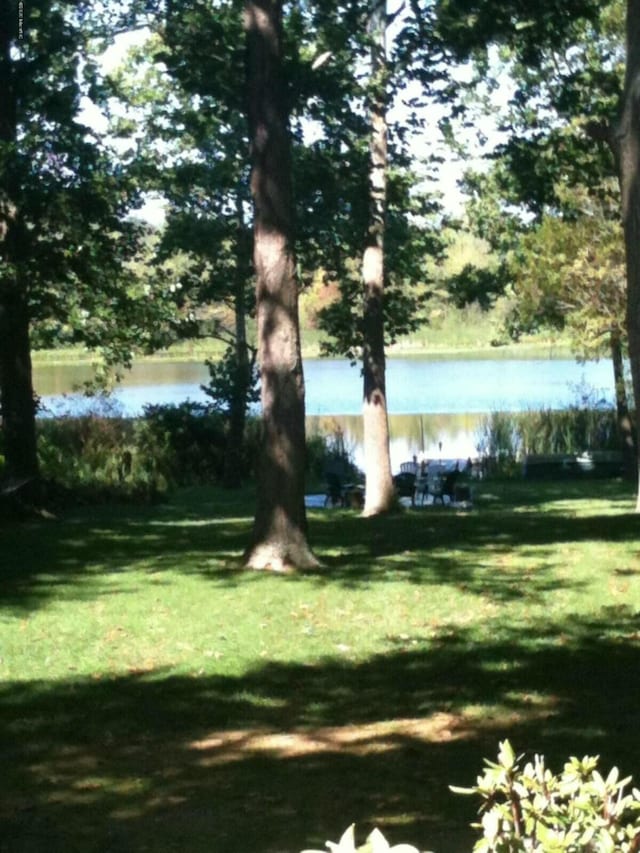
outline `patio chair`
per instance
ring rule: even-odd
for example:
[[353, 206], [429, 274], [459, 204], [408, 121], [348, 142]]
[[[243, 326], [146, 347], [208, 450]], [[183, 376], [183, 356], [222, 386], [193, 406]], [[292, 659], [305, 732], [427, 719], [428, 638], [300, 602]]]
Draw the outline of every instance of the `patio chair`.
[[453, 503], [455, 499], [456, 488], [456, 484], [460, 474], [458, 466], [454, 470], [447, 473], [443, 478], [441, 490], [441, 499], [444, 504], [444, 496], [448, 497], [450, 502]]
[[414, 496], [414, 504], [419, 502], [423, 506], [430, 494], [434, 504], [438, 501], [444, 505], [443, 495], [446, 494], [445, 490], [445, 479], [441, 472], [430, 470], [416, 478]]
[[324, 505], [325, 507], [332, 506], [344, 506], [345, 500], [345, 489], [341, 478], [336, 472], [326, 472], [326, 478], [327, 484]]
[[416, 479], [416, 474], [409, 471], [402, 471], [398, 474], [394, 475], [393, 480], [398, 497], [408, 497], [412, 498], [412, 504], [414, 499]]
[[443, 506], [444, 504], [444, 498], [445, 478], [440, 473], [430, 472], [427, 477], [427, 493], [432, 496], [434, 505], [438, 499]]
[[419, 464], [415, 458], [411, 461], [405, 462], [400, 464], [400, 473], [407, 473], [417, 475], [419, 471]]

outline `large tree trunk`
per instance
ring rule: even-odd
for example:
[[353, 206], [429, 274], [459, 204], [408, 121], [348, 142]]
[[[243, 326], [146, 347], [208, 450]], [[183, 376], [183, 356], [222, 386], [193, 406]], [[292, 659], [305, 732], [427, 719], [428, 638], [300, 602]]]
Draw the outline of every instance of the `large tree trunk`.
[[5, 459], [4, 478], [12, 480], [30, 479], [38, 477], [38, 465], [35, 420], [35, 404], [32, 383], [32, 372], [29, 337], [29, 317], [25, 295], [17, 285], [7, 279], [0, 281], [0, 393], [2, 420], [3, 448]]
[[[16, 191], [14, 184], [15, 176], [10, 155], [5, 159], [0, 176], [0, 264], [5, 268], [0, 280], [0, 408], [2, 418], [2, 441], [5, 460], [4, 476], [13, 479], [29, 479], [37, 476], [38, 472], [34, 402], [29, 334], [29, 315], [25, 282], [21, 281], [15, 268], [20, 241], [18, 237], [18, 214], [15, 203]], [[11, 34], [16, 30], [15, 9], [7, 3], [0, 13], [0, 142], [10, 146], [15, 144], [17, 137], [17, 117], [11, 54]]]
[[248, 0], [245, 9], [245, 25], [247, 41], [248, 112], [252, 157], [252, 192], [254, 200], [254, 258], [258, 328], [258, 356], [260, 364], [263, 440], [258, 475], [258, 494], [252, 539], [244, 557], [247, 567], [279, 571], [316, 566], [317, 562], [308, 545], [304, 490], [305, 464], [305, 427], [304, 386], [298, 318], [298, 293], [292, 241], [292, 218], [291, 170], [287, 96], [281, 72], [282, 50], [282, 0]]
[[[627, 323], [629, 354], [636, 415], [636, 451], [640, 453], [640, 419], [637, 414], [640, 409], [640, 0], [627, 0], [626, 39], [627, 50], [623, 114], [619, 132], [620, 177], [622, 192], [622, 212], [624, 228], [627, 274]], [[636, 511], [640, 511], [640, 483], [638, 483]]]
[[387, 135], [386, 110], [386, 0], [374, 0], [370, 16], [372, 74], [370, 164], [370, 220], [367, 245], [363, 260], [363, 279], [365, 291], [363, 325], [363, 397], [364, 457], [366, 484], [364, 515], [369, 516], [388, 511], [393, 505], [395, 499], [389, 452], [389, 432], [386, 393], [383, 302], [384, 298], [384, 241], [386, 206]]

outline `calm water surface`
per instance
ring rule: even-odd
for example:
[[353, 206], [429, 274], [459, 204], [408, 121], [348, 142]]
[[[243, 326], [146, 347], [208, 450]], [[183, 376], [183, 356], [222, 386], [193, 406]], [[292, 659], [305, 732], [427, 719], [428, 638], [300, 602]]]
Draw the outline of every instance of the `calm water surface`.
[[[580, 389], [586, 387], [599, 399], [613, 400], [612, 368], [609, 360], [579, 364], [571, 359], [441, 360], [397, 358], [388, 360], [387, 375], [389, 410], [391, 414], [409, 414], [483, 412], [494, 410], [512, 411], [543, 407], [562, 408], [576, 401]], [[208, 381], [208, 371], [202, 364], [178, 362], [155, 362], [135, 365], [112, 396], [115, 408], [125, 415], [139, 415], [144, 405], [151, 403], [175, 403], [188, 399], [204, 402], [206, 397], [200, 386]], [[360, 413], [362, 385], [359, 369], [339, 360], [312, 359], [305, 361], [306, 403], [308, 415], [347, 415]], [[90, 368], [64, 365], [38, 367], [35, 371], [36, 390], [46, 406], [56, 409], [81, 407], [81, 397], [72, 391], [91, 376]]]
[[[395, 468], [414, 452], [423, 452], [431, 458], [441, 454], [446, 457], [474, 455], [477, 442], [476, 432], [483, 413], [494, 410], [515, 411], [547, 407], [562, 408], [574, 403], [587, 391], [593, 400], [613, 401], [613, 383], [611, 363], [608, 359], [580, 364], [570, 359], [456, 359], [394, 358], [387, 361], [388, 400], [390, 416], [392, 462]], [[208, 382], [208, 371], [203, 364], [179, 362], [153, 362], [135, 365], [107, 403], [84, 398], [73, 390], [92, 375], [90, 369], [71, 365], [38, 367], [35, 371], [35, 385], [45, 407], [50, 413], [77, 412], [93, 408], [129, 416], [140, 414], [146, 404], [177, 403], [185, 400], [204, 401], [208, 398], [199, 386]], [[358, 460], [362, 443], [361, 404], [362, 382], [359, 369], [341, 360], [311, 359], [305, 361], [306, 397], [309, 431], [340, 432]]]

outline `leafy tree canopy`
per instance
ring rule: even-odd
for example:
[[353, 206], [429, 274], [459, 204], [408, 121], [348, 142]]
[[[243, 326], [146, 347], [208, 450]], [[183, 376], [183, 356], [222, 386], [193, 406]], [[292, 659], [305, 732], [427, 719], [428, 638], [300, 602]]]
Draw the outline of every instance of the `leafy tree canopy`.
[[36, 0], [23, 6], [22, 38], [17, 38], [18, 12], [15, 2], [4, 8], [8, 25], [14, 28], [14, 40], [5, 57], [2, 75], [9, 88], [5, 90], [1, 114], [5, 132], [0, 142], [0, 190], [9, 208], [11, 223], [3, 253], [1, 275], [4, 281], [17, 280], [26, 289], [35, 345], [50, 346], [72, 342], [103, 351], [108, 362], [128, 362], [134, 349], [151, 348], [159, 301], [136, 276], [134, 262], [141, 250], [145, 228], [128, 216], [141, 200], [140, 193], [125, 165], [100, 135], [86, 123], [85, 113], [88, 103], [105, 104], [106, 93], [94, 48], [102, 39], [106, 21], [95, 17], [92, 4]]

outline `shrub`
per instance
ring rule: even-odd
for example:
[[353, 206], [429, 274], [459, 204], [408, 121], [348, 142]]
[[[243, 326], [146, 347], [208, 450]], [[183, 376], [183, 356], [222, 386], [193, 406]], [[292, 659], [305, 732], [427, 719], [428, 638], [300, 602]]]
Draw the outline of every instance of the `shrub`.
[[339, 475], [343, 481], [359, 481], [362, 476], [354, 463], [352, 451], [345, 446], [344, 438], [341, 429], [337, 428], [334, 432], [328, 435], [317, 433], [307, 437], [306, 449], [307, 465], [307, 473], [312, 484], [316, 485], [325, 484], [327, 472], [331, 472]]
[[323, 481], [324, 473], [326, 469], [327, 465], [328, 450], [326, 436], [316, 433], [307, 437], [306, 446], [306, 459], [307, 473], [313, 482], [319, 482]]
[[[415, 847], [405, 844], [390, 846], [380, 831], [376, 829], [369, 835], [364, 845], [356, 847], [355, 840], [354, 825], [351, 825], [345, 832], [338, 843], [328, 842], [325, 844], [332, 853], [420, 853]], [[310, 850], [306, 850], [301, 853], [326, 853], [326, 851]]]
[[223, 414], [228, 415], [235, 400], [240, 394], [245, 411], [260, 400], [259, 379], [259, 372], [255, 364], [255, 349], [244, 365], [242, 375], [240, 375], [235, 347], [229, 346], [221, 358], [214, 360], [209, 359], [205, 361], [210, 377], [209, 384], [199, 386], [211, 400], [211, 406], [217, 411]]
[[70, 492], [84, 501], [109, 500], [115, 497], [141, 499], [156, 498], [166, 490], [166, 483], [139, 448], [136, 422], [123, 418], [110, 418], [93, 414], [80, 417], [66, 416], [38, 421], [38, 448], [42, 477], [50, 483], [50, 491], [61, 499]]
[[500, 744], [498, 762], [485, 761], [485, 772], [477, 779], [477, 785], [469, 789], [451, 788], [458, 793], [478, 795], [482, 799], [481, 822], [473, 825], [482, 831], [482, 837], [474, 846], [474, 853], [520, 853], [559, 853], [566, 850], [572, 853], [631, 853], [640, 849], [640, 791], [624, 794], [631, 777], [620, 780], [617, 768], [613, 768], [605, 779], [597, 770], [598, 757], [571, 758], [567, 761], [561, 774], [556, 776], [546, 767], [544, 756], [537, 756], [523, 767], [507, 740]]
[[243, 449], [244, 454], [243, 467], [243, 476], [250, 479], [255, 477], [257, 473], [257, 467], [259, 458], [262, 451], [262, 421], [260, 417], [248, 417], [245, 424], [245, 437]]
[[[188, 402], [183, 404], [146, 407], [143, 418], [130, 419], [92, 414], [79, 417], [67, 416], [38, 420], [40, 466], [43, 478], [60, 487], [86, 499], [111, 499], [115, 497], [156, 498], [170, 486], [219, 481], [222, 475], [226, 445], [225, 418], [210, 406]], [[244, 463], [247, 470], [253, 470], [258, 440], [258, 432], [253, 424], [248, 424], [247, 458]]]
[[38, 421], [39, 455], [44, 476], [73, 486], [91, 480], [110, 484], [118, 482], [120, 462], [123, 453], [132, 446], [133, 432], [131, 423], [125, 419], [101, 417], [93, 414], [80, 417], [66, 416]]
[[138, 442], [143, 454], [157, 472], [163, 475], [169, 482], [181, 485], [196, 483], [216, 482], [222, 477], [226, 444], [224, 417], [209, 405], [189, 401], [176, 405], [164, 405], [146, 406], [138, 428]]
[[[625, 794], [631, 778], [620, 779], [618, 769], [614, 767], [605, 778], [598, 772], [598, 757], [569, 758], [561, 774], [555, 776], [546, 766], [544, 757], [536, 755], [533, 761], [522, 765], [508, 741], [500, 743], [497, 763], [485, 759], [485, 769], [473, 788], [450, 787], [454, 792], [479, 796], [482, 801], [480, 810], [481, 822], [472, 825], [483, 834], [475, 844], [472, 853], [637, 853], [640, 849], [640, 791], [636, 788]], [[350, 826], [338, 843], [326, 842], [331, 853], [418, 853], [417, 848], [402, 844], [391, 847], [378, 830], [374, 830], [363, 846], [355, 847], [354, 826]], [[316, 850], [308, 850], [301, 853], [323, 853]]]

